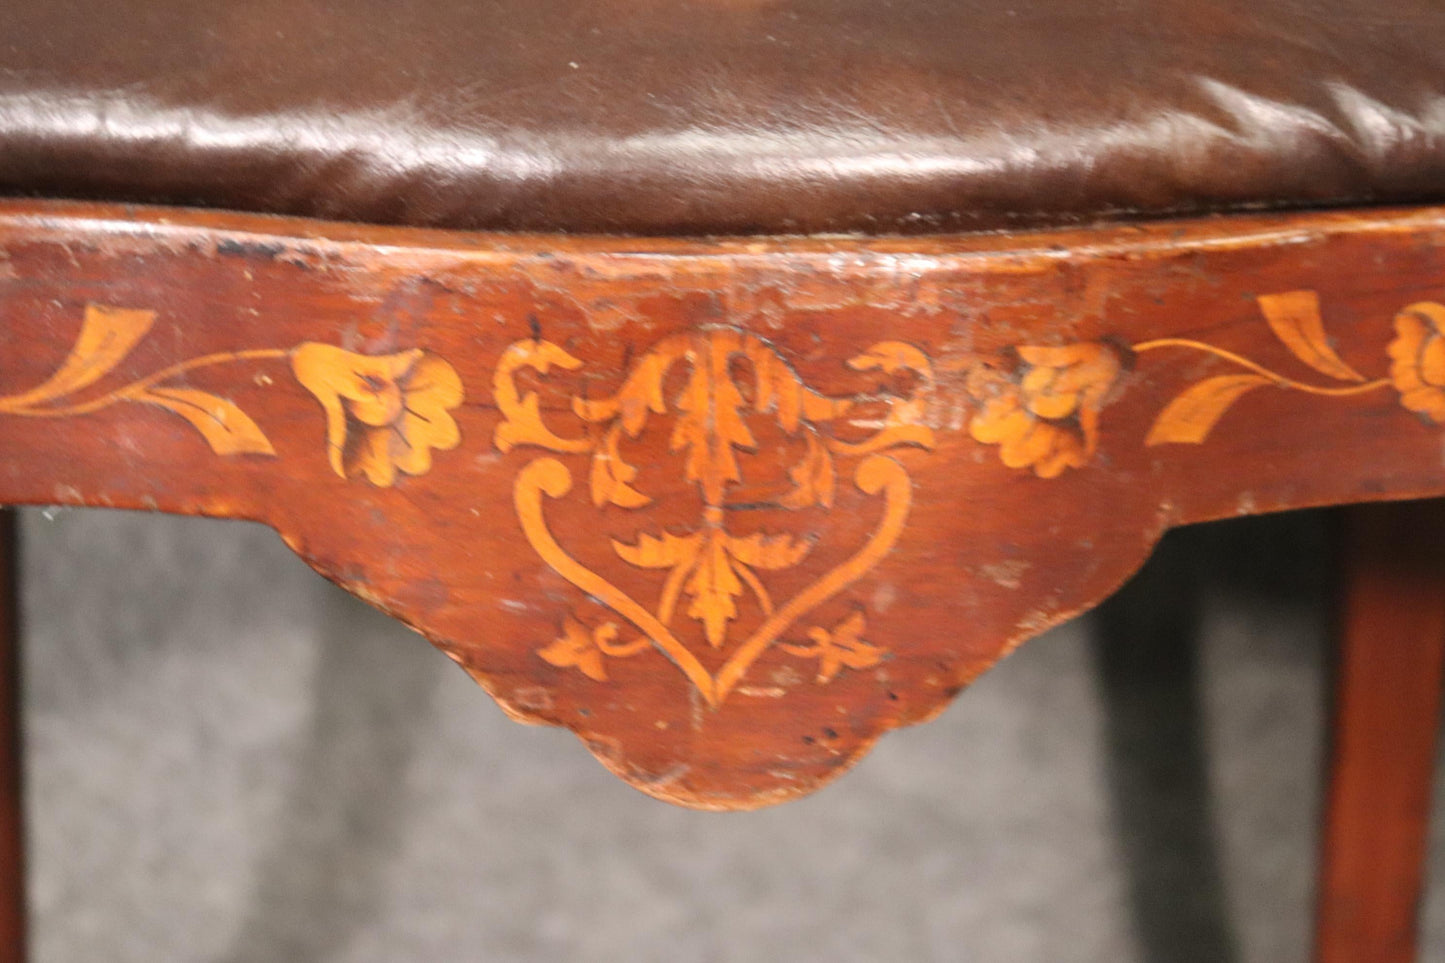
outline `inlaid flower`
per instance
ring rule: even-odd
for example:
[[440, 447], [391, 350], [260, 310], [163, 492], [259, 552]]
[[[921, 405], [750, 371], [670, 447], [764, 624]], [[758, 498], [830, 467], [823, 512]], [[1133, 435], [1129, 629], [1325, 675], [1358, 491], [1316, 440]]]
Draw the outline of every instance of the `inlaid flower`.
[[1123, 370], [1124, 350], [1106, 342], [1087, 342], [1063, 346], [1018, 346], [1011, 371], [990, 364], [977, 364], [971, 369], [966, 390], [982, 406], [970, 421], [970, 434], [979, 442], [999, 445], [1001, 462], [1012, 468], [1032, 468], [1039, 477], [1054, 478], [1067, 468], [1084, 466], [1093, 454], [1097, 445], [1098, 415]]
[[1391, 360], [1390, 377], [1401, 396], [1401, 402], [1406, 409], [1422, 413], [1436, 423], [1445, 423], [1445, 305], [1429, 302], [1421, 302], [1406, 307], [1395, 317], [1396, 336], [1387, 349]]
[[539, 656], [550, 664], [559, 668], [575, 667], [593, 681], [606, 681], [607, 677], [602, 648], [598, 644], [598, 639], [615, 640], [617, 633], [617, 625], [609, 622], [590, 631], [574, 618], [569, 616], [564, 622], [563, 633], [549, 645], [538, 652]]
[[418, 349], [387, 355], [367, 356], [320, 343], [305, 343], [296, 349], [290, 359], [297, 380], [318, 399], [326, 413], [328, 455], [334, 471], [344, 479], [363, 473], [375, 486], [388, 487], [394, 483], [397, 470], [413, 476], [430, 471], [433, 449], [448, 450], [458, 446], [461, 434], [450, 412], [462, 403], [463, 390], [457, 373], [445, 360]]

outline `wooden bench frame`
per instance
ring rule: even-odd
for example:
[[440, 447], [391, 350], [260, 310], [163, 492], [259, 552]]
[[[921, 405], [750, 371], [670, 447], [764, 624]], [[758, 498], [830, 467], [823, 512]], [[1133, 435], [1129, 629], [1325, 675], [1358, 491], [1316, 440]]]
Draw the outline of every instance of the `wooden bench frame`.
[[[569, 727], [615, 773], [652, 796], [699, 808], [746, 809], [803, 795], [845, 771], [887, 730], [926, 720], [1014, 646], [1097, 603], [1130, 575], [1169, 526], [1300, 507], [1445, 495], [1445, 208], [1228, 217], [1013, 235], [703, 240], [462, 234], [167, 209], [0, 201], [0, 448], [0, 503], [103, 506], [261, 520], [320, 572], [426, 635], [521, 721]], [[1347, 589], [1337, 778], [1332, 791], [1321, 960], [1409, 959], [1445, 625], [1441, 564], [1413, 511], [1361, 526], [1358, 568]], [[1400, 799], [1390, 856], [1362, 828], [1383, 795]], [[1, 808], [3, 861], [19, 873], [18, 812]], [[1390, 878], [1362, 895], [1363, 864]], [[0, 739], [13, 776], [18, 746]]]

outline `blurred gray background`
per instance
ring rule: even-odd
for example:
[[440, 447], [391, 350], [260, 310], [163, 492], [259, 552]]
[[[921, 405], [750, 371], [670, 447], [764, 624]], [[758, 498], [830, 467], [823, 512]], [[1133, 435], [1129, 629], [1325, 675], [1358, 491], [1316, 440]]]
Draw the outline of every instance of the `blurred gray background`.
[[[806, 800], [747, 815], [687, 812], [649, 799], [609, 776], [568, 733], [511, 724], [477, 686], [421, 640], [313, 575], [268, 529], [242, 524], [119, 513], [26, 510], [23, 520], [27, 768], [35, 961], [125, 963], [307, 961], [978, 961], [982, 963], [1304, 963], [1307, 953], [1325, 705], [1329, 516], [1311, 512], [1200, 527], [1172, 534], [1140, 577], [1100, 611], [1031, 642], [966, 693], [935, 723], [888, 736], [851, 775]], [[1425, 909], [1426, 959], [1445, 960], [1445, 887], [1433, 886]], [[1436, 820], [1431, 862], [1445, 868], [1445, 820]]]

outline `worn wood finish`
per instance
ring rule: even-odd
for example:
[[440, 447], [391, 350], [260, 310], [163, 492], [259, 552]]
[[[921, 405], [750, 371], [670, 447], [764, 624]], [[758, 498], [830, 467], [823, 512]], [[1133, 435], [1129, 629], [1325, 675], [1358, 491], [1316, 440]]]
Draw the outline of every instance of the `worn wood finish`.
[[1417, 912], [1422, 891], [1436, 739], [1445, 666], [1445, 502], [1354, 507], [1346, 512], [1331, 772], [1326, 800], [1315, 958], [1319, 963], [1410, 963], [1416, 958]]
[[13, 202], [0, 206], [0, 449], [0, 502], [102, 505], [263, 520], [322, 573], [425, 633], [521, 720], [569, 726], [622, 778], [658, 797], [702, 808], [748, 808], [809, 792], [846, 769], [886, 730], [926, 719], [1015, 645], [1095, 603], [1129, 575], [1169, 525], [1294, 507], [1445, 493], [1445, 211], [1297, 214], [1001, 237], [699, 241], [461, 235], [171, 211]]
[[23, 806], [23, 764], [21, 720], [21, 691], [19, 670], [18, 553], [18, 529], [15, 511], [0, 508], [0, 963], [22, 963], [26, 958], [27, 905], [25, 879], [25, 858]]

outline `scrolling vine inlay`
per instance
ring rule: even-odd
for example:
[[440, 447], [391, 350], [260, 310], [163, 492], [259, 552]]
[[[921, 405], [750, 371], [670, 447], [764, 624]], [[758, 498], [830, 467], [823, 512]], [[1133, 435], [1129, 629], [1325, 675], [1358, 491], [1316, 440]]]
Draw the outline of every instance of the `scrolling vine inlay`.
[[450, 411], [460, 405], [464, 397], [459, 376], [444, 359], [417, 349], [373, 357], [318, 343], [304, 343], [292, 349], [256, 349], [210, 354], [180, 362], [103, 394], [78, 402], [73, 397], [110, 375], [149, 333], [157, 317], [154, 311], [87, 304], [79, 337], [61, 366], [41, 384], [22, 393], [0, 397], [0, 414], [34, 418], [64, 418], [88, 415], [124, 402], [156, 406], [180, 416], [192, 425], [216, 454], [275, 457], [275, 450], [261, 427], [232, 400], [186, 385], [185, 376], [198, 369], [236, 362], [288, 360], [296, 380], [321, 403], [327, 418], [326, 444], [331, 468], [344, 479], [360, 473], [377, 486], [390, 487], [398, 471], [418, 476], [431, 470], [431, 449], [445, 450], [457, 447], [461, 438]]
[[[935, 435], [926, 415], [939, 386], [925, 352], [899, 340], [878, 342], [845, 364], [892, 380], [891, 387], [868, 395], [830, 396], [809, 387], [766, 340], [723, 325], [665, 337], [631, 364], [615, 394], [597, 398], [573, 392], [546, 414], [538, 392], [519, 386], [518, 379], [545, 379], [555, 369], [583, 374], [583, 361], [540, 337], [511, 343], [495, 364], [496, 448], [538, 450], [514, 478], [513, 503], [525, 540], [552, 570], [615, 616], [587, 623], [573, 608], [560, 621], [560, 634], [536, 651], [546, 663], [603, 682], [612, 661], [657, 652], [676, 665], [707, 704], [720, 705], [770, 648], [816, 663], [816, 683], [880, 664], [887, 651], [867, 640], [867, 610], [857, 607], [831, 625], [802, 624], [890, 554], [905, 530], [914, 494], [901, 449], [934, 450]], [[1321, 397], [1348, 397], [1394, 387], [1403, 406], [1430, 423], [1445, 424], [1445, 304], [1413, 303], [1396, 314], [1387, 375], [1368, 379], [1340, 357], [1327, 337], [1316, 292], [1297, 290], [1257, 297], [1260, 311], [1279, 342], [1329, 384], [1298, 380], [1214, 344], [1184, 338], [1018, 345], [996, 358], [970, 360], [962, 386], [971, 438], [997, 448], [1002, 463], [1048, 479], [1089, 464], [1100, 443], [1101, 411], [1124, 391], [1128, 374], [1146, 353], [1190, 352], [1232, 367], [1183, 388], [1156, 416], [1144, 444], [1201, 444], [1242, 397], [1264, 386]], [[79, 418], [125, 402], [158, 407], [186, 419], [217, 455], [277, 457], [267, 434], [235, 401], [190, 385], [189, 373], [221, 364], [283, 362], [324, 411], [326, 457], [334, 474], [390, 488], [400, 475], [426, 475], [434, 452], [458, 448], [462, 436], [452, 413], [464, 400], [462, 381], [447, 360], [419, 348], [368, 356], [318, 342], [208, 354], [175, 363], [108, 391], [96, 392], [151, 331], [155, 311], [88, 304], [71, 353], [37, 387], [0, 398], [0, 414], [28, 418]], [[565, 548], [548, 520], [547, 505], [572, 491], [573, 469], [557, 455], [586, 461], [589, 500], [596, 511], [614, 507], [643, 519], [657, 506], [623, 448], [656, 430], [656, 419], [671, 419], [666, 447], [700, 501], [684, 527], [642, 521], [624, 538], [607, 538], [612, 555], [634, 573], [655, 573], [650, 606]], [[841, 476], [878, 509], [877, 523], [859, 544], [818, 546], [827, 537], [767, 528], [740, 534], [733, 523], [748, 461], [785, 466], [785, 480], [753, 507], [832, 512]], [[573, 431], [553, 429], [564, 410], [574, 419]], [[649, 470], [671, 470], [672, 460], [647, 458]], [[792, 573], [786, 599], [775, 594]]]
[[[631, 541], [611, 540], [614, 555], [629, 566], [663, 573], [655, 606], [644, 605], [562, 547], [546, 521], [545, 500], [564, 498], [572, 488], [572, 471], [558, 458], [538, 456], [521, 468], [514, 485], [514, 504], [526, 539], [548, 566], [641, 633], [626, 640], [617, 620], [585, 625], [573, 614], [565, 619], [560, 637], [538, 652], [551, 665], [574, 668], [598, 682], [607, 679], [607, 662], [657, 649], [678, 667], [708, 704], [721, 704], [757, 659], [777, 642], [789, 654], [818, 661], [817, 682], [828, 683], [842, 668], [861, 669], [877, 664], [884, 652], [862, 638], [867, 619], [858, 609], [831, 627], [813, 625], [804, 633], [809, 642], [783, 641], [796, 624], [878, 564], [894, 547], [906, 524], [913, 494], [905, 465], [886, 452], [904, 446], [933, 449], [934, 431], [924, 423], [924, 405], [934, 386], [932, 365], [919, 349], [900, 342], [880, 342], [846, 362], [853, 370], [912, 377], [912, 389], [885, 397], [875, 418], [861, 418], [863, 398], [826, 396], [808, 387], [768, 343], [753, 335], [727, 327], [667, 337], [635, 361], [616, 394], [598, 399], [570, 395], [570, 411], [588, 430], [582, 436], [557, 434], [545, 422], [537, 392], [521, 392], [515, 378], [524, 368], [544, 377], [551, 369], [578, 370], [583, 363], [555, 344], [538, 339], [515, 342], [503, 353], [495, 373], [495, 396], [503, 417], [494, 442], [503, 453], [522, 446], [589, 458], [589, 497], [596, 508], [646, 509], [655, 499], [636, 487], [639, 471], [623, 457], [621, 441], [642, 437], [652, 416], [673, 416], [668, 449], [684, 456], [684, 477], [701, 495], [700, 519], [686, 532], [638, 530]], [[882, 500], [881, 518], [870, 536], [848, 556], [787, 600], [774, 600], [765, 575], [801, 565], [813, 549], [812, 541], [789, 532], [759, 531], [742, 537], [729, 530], [728, 491], [744, 481], [738, 453], [760, 451], [747, 416], [769, 416], [786, 439], [801, 439], [802, 451], [787, 470], [788, 485], [771, 500], [779, 508], [832, 510], [841, 458], [852, 462], [852, 482], [863, 494]], [[698, 623], [707, 646], [728, 652], [718, 671], [711, 672], [673, 629], [680, 610]], [[733, 640], [731, 629], [746, 598], [762, 613], [758, 626], [744, 638]], [[842, 420], [870, 432], [857, 441], [845, 440], [832, 429]], [[669, 395], [667, 377], [676, 368], [686, 369], [680, 390]], [[740, 360], [748, 364], [745, 395], [734, 365]]]
[[1205, 342], [1180, 338], [1161, 338], [1128, 345], [1110, 340], [1052, 346], [1026, 345], [1013, 347], [1006, 358], [975, 362], [970, 368], [966, 390], [978, 407], [968, 426], [976, 441], [999, 446], [1000, 460], [1010, 468], [1031, 468], [1040, 478], [1055, 478], [1067, 468], [1083, 467], [1097, 450], [1100, 410], [1121, 392], [1123, 374], [1144, 353], [1168, 350], [1202, 353], [1230, 364], [1236, 371], [1199, 380], [1174, 397], [1156, 417], [1144, 444], [1202, 444], [1231, 407], [1248, 393], [1265, 386], [1322, 397], [1355, 396], [1394, 386], [1404, 407], [1437, 424], [1445, 424], [1445, 305], [1424, 301], [1407, 306], [1394, 317], [1395, 336], [1386, 350], [1391, 361], [1389, 375], [1369, 380], [1340, 358], [1326, 335], [1317, 294], [1307, 289], [1257, 297], [1257, 303], [1273, 334], [1300, 361], [1341, 384], [1318, 385], [1288, 377], [1246, 357]]

